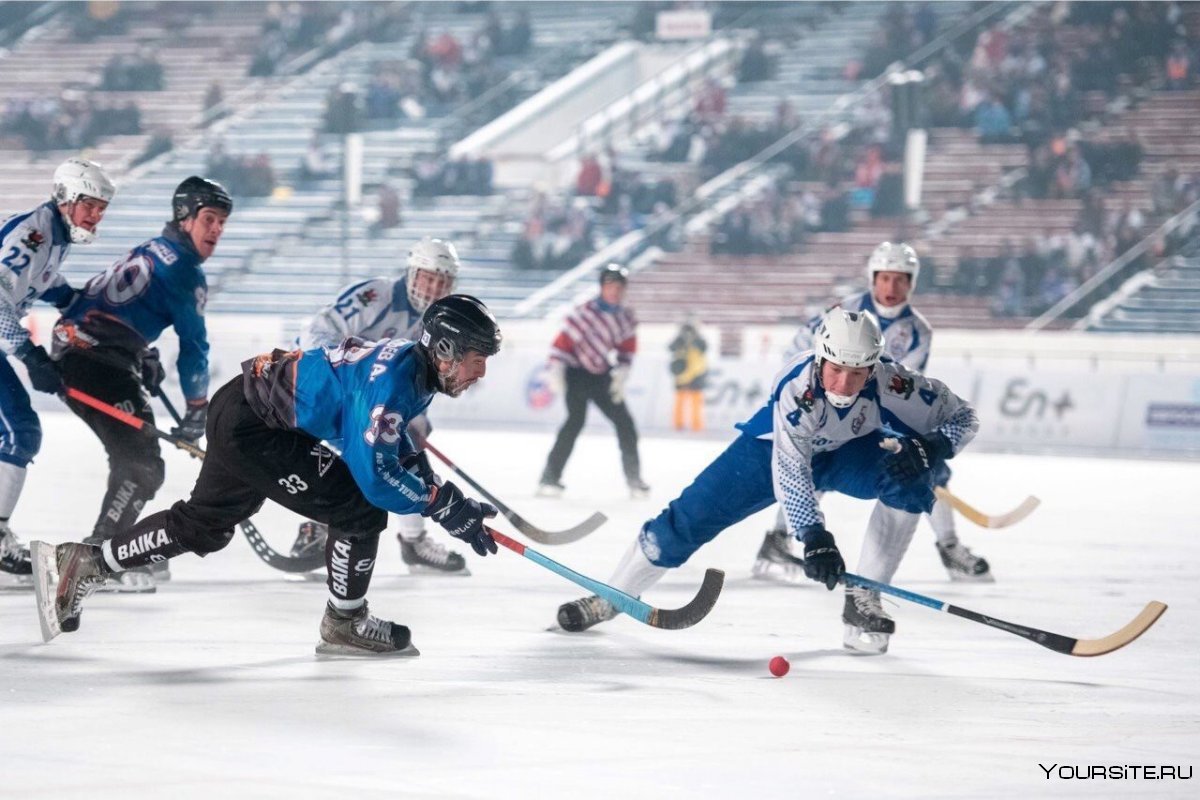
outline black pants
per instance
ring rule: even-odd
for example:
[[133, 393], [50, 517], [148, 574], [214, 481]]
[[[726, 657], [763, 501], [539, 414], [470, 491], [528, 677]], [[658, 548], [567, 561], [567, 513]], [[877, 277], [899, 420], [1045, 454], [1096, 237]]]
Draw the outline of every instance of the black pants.
[[613, 401], [610, 394], [611, 373], [594, 374], [580, 368], [568, 367], [565, 373], [565, 399], [568, 415], [558, 434], [547, 461], [542, 478], [543, 482], [558, 482], [586, 420], [588, 401], [592, 402], [615, 425], [625, 476], [628, 481], [640, 480], [640, 465], [636, 427], [625, 403]]
[[[100, 439], [108, 456], [109, 470], [108, 485], [92, 535], [106, 540], [132, 526], [146, 504], [163, 485], [165, 470], [157, 438], [136, 430], [129, 425], [75, 400], [67, 400], [69, 408], [86, 423]], [[85, 352], [67, 350], [61, 358], [60, 368], [65, 385], [84, 392], [154, 425], [155, 419], [140, 379], [140, 360], [132, 355], [123, 363], [95, 358]]]
[[[387, 513], [369, 502], [358, 487], [344, 461], [307, 433], [269, 428], [247, 403], [243, 391], [243, 377], [239, 375], [218, 390], [211, 400], [206, 429], [208, 452], [189, 500], [176, 502], [169, 510], [147, 517], [128, 534], [114, 540], [114, 552], [123, 566], [131, 567], [190, 551], [202, 556], [221, 549], [232, 539], [235, 525], [257, 512], [267, 498], [301, 515], [330, 525], [326, 554], [331, 592], [348, 600], [364, 597], [373, 567], [379, 536], [386, 526]], [[165, 531], [166, 537], [155, 537], [155, 531]]]

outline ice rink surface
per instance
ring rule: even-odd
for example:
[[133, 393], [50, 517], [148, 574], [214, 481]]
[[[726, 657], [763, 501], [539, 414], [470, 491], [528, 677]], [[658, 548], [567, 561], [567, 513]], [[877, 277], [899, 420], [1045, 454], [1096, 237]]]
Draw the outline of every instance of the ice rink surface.
[[[1119, 629], [1153, 598], [1171, 606], [1156, 627], [1126, 649], [1093, 660], [1060, 655], [1005, 633], [903, 602], [887, 605], [899, 628], [885, 657], [852, 657], [841, 648], [841, 591], [751, 579], [751, 564], [772, 510], [729, 530], [644, 596], [653, 605], [673, 607], [691, 597], [706, 566], [726, 569], [727, 585], [712, 615], [691, 630], [663, 632], [622, 617], [579, 636], [547, 631], [558, 604], [584, 593], [557, 576], [507, 551], [471, 562], [471, 578], [408, 576], [391, 531], [385, 534], [369, 600], [374, 613], [411, 626], [418, 659], [320, 661], [312, 654], [325, 595], [324, 584], [290, 582], [255, 558], [240, 532], [226, 550], [202, 560], [190, 555], [172, 561], [174, 579], [153, 595], [94, 596], [86, 603], [80, 631], [41, 645], [32, 592], [0, 592], [0, 798], [570, 797], [575, 798], [1196, 796], [1196, 780], [1048, 780], [1042, 765], [1191, 765], [1200, 760], [1200, 548], [1195, 500], [1200, 482], [1198, 463], [966, 454], [955, 461], [954, 492], [986, 511], [1005, 511], [1032, 492], [1044, 502], [1031, 518], [1011, 529], [986, 532], [959, 518], [962, 541], [990, 560], [998, 580], [992, 585], [951, 584], [940, 564], [924, 521], [894, 583], [997, 617], [1077, 637], [1098, 637]], [[639, 527], [725, 445], [721, 439], [643, 439], [642, 454], [652, 499], [628, 500], [612, 435], [584, 435], [564, 476], [568, 494], [559, 501], [532, 497], [551, 434], [438, 430], [433, 440], [467, 471], [537, 524], [565, 527], [599, 508], [611, 521], [584, 541], [541, 552], [603, 581]], [[104, 456], [95, 438], [73, 416], [44, 414], [45, 443], [12, 523], [23, 540], [76, 541], [90, 531], [105, 483]], [[830, 495], [823, 509], [852, 570], [870, 504]], [[198, 466], [171, 450], [166, 484], [151, 510], [187, 496]], [[287, 551], [298, 518], [269, 504], [255, 521], [277, 549]], [[774, 654], [790, 659], [790, 675], [772, 679], [766, 665]]]

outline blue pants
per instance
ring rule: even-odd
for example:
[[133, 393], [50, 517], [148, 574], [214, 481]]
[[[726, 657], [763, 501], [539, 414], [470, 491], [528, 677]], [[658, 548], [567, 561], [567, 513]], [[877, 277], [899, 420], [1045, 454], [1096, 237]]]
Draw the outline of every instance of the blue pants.
[[40, 450], [42, 434], [38, 417], [32, 408], [27, 391], [7, 359], [0, 356], [0, 461], [24, 468]]
[[[644, 525], [639, 538], [648, 559], [657, 566], [676, 567], [682, 564], [697, 550], [724, 530], [776, 502], [772, 474], [772, 442], [742, 435], [697, 476], [693, 482], [655, 518]], [[835, 491], [861, 499], [879, 499], [887, 506], [915, 513], [929, 512], [933, 503], [933, 470], [922, 479], [906, 485], [897, 484], [882, 470], [884, 451], [878, 446], [884, 435], [876, 432], [856, 439], [835, 450], [814, 455], [812, 463], [814, 481], [817, 491]]]

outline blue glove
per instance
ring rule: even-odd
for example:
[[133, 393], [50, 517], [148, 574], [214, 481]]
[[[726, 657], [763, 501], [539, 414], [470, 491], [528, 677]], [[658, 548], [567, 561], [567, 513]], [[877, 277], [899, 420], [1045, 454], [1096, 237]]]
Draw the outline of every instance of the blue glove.
[[925, 436], [907, 437], [896, 439], [894, 447], [887, 447], [887, 440], [880, 445], [889, 451], [884, 457], [884, 469], [888, 476], [896, 482], [903, 485], [910, 484], [928, 474], [953, 453], [953, 448], [948, 438], [938, 431]]
[[172, 436], [185, 440], [193, 444], [197, 443], [205, 434], [205, 429], [208, 407], [207, 399], [197, 401], [188, 401], [187, 409], [178, 426], [172, 428], [170, 432]]
[[805, 573], [808, 578], [825, 584], [830, 591], [836, 586], [840, 577], [845, 571], [845, 564], [832, 534], [823, 528], [817, 527], [804, 534], [805, 551], [803, 556]]
[[422, 515], [431, 518], [440, 525], [452, 536], [469, 544], [478, 555], [486, 556], [488, 552], [497, 553], [497, 546], [494, 540], [483, 525], [483, 520], [497, 516], [498, 510], [493, 506], [464, 496], [457, 486], [451, 482], [446, 482], [436, 490], [433, 498]]
[[27, 370], [31, 384], [35, 390], [51, 394], [61, 394], [65, 388], [57, 366], [42, 346], [35, 346], [27, 339], [14, 353], [23, 362]]

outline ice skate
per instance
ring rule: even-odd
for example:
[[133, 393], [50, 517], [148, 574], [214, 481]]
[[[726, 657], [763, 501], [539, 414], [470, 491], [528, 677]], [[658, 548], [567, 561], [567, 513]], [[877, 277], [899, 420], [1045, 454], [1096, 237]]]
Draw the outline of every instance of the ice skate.
[[643, 499], [648, 497], [650, 492], [650, 486], [644, 482], [641, 478], [632, 478], [627, 481], [631, 499]]
[[34, 542], [32, 546], [33, 578], [43, 638], [47, 642], [63, 632], [73, 632], [79, 628], [82, 602], [103, 584], [111, 571], [105, 564], [99, 547], [80, 543], [68, 543], [56, 546], [43, 542]]
[[772, 579], [776, 577], [790, 581], [803, 576], [803, 560], [793, 555], [789, 549], [793, 538], [784, 530], [770, 530], [765, 535], [752, 568], [753, 577], [761, 579]]
[[859, 587], [849, 587], [846, 591], [843, 619], [845, 625], [843, 645], [848, 649], [865, 654], [882, 654], [887, 652], [890, 635], [895, 632], [895, 623], [882, 609], [879, 592]]
[[471, 574], [462, 555], [429, 538], [424, 530], [417, 537], [411, 540], [405, 539], [402, 534], [397, 534], [402, 561], [408, 566], [411, 573], [424, 573], [454, 576], [467, 576]]
[[535, 494], [538, 497], [556, 498], [561, 497], [566, 487], [558, 480], [543, 477]]
[[952, 581], [961, 582], [994, 582], [994, 577], [990, 571], [990, 566], [984, 558], [975, 555], [966, 547], [959, 542], [948, 545], [937, 544], [938, 553]]
[[290, 552], [290, 558], [306, 558], [324, 553], [326, 541], [328, 536], [328, 524], [312, 521], [305, 521], [299, 525], [297, 537], [292, 546]]
[[614, 618], [618, 613], [612, 604], [596, 596], [592, 595], [561, 605], [557, 613], [557, 620], [560, 627], [566, 632], [581, 632], [600, 623]]
[[150, 573], [156, 585], [171, 581], [171, 573], [169, 565], [169, 560], [164, 560], [160, 562], [154, 562], [149, 565]]
[[418, 656], [419, 652], [411, 642], [410, 630], [405, 626], [371, 616], [366, 601], [356, 610], [342, 611], [328, 603], [320, 627], [320, 641], [316, 647], [315, 654], [327, 656], [373, 657]]
[[29, 548], [22, 544], [13, 533], [6, 523], [0, 523], [0, 589], [25, 589], [32, 588], [32, 570]]

